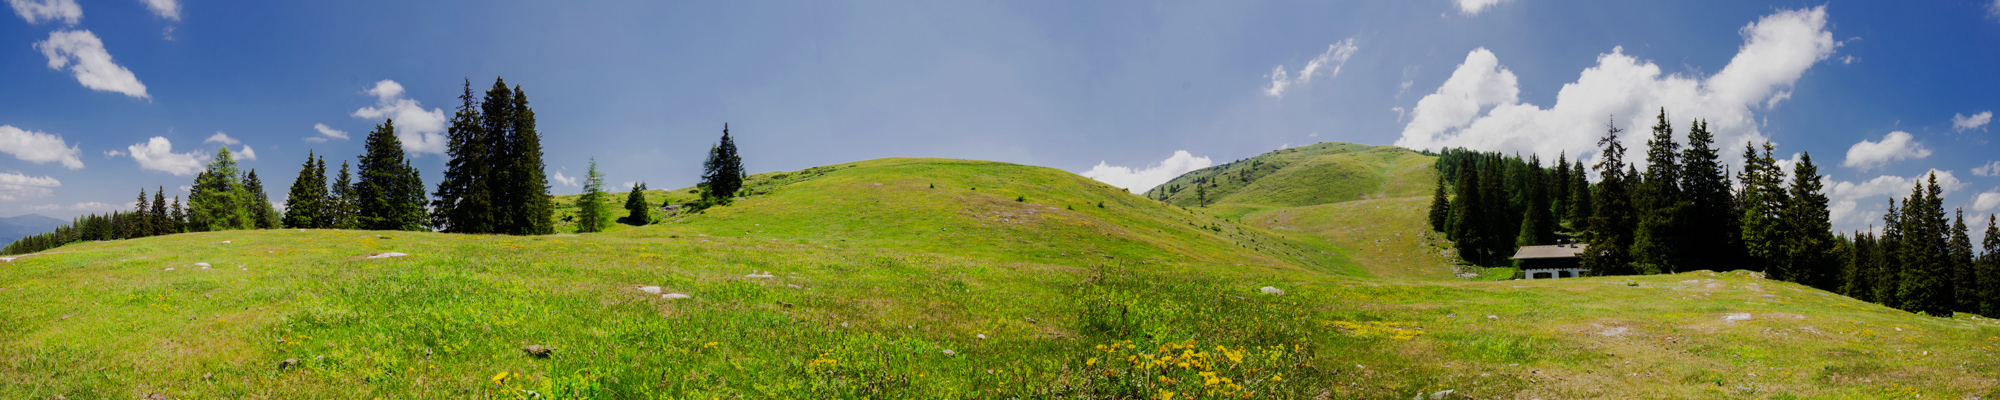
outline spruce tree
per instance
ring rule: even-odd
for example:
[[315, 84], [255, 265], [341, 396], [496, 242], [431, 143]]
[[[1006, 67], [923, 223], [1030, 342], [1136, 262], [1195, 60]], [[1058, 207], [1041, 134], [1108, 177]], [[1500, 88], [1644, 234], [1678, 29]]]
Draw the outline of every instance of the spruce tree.
[[1687, 244], [1679, 236], [1683, 219], [1680, 214], [1686, 205], [1680, 185], [1682, 177], [1679, 145], [1673, 140], [1673, 132], [1663, 108], [1648, 144], [1647, 160], [1649, 164], [1641, 182], [1635, 185], [1633, 202], [1638, 212], [1638, 225], [1632, 250], [1636, 272], [1643, 274], [1673, 273], [1685, 263], [1681, 250]]
[[135, 203], [134, 220], [134, 237], [144, 237], [154, 235], [153, 230], [150, 223], [151, 219], [149, 213], [150, 208], [147, 197], [147, 192], [142, 188]]
[[2000, 219], [1993, 215], [1989, 215], [1989, 221], [1983, 235], [1982, 246], [1983, 253], [1978, 273], [1977, 285], [1979, 289], [1977, 297], [1981, 301], [1980, 314], [1984, 316], [2000, 316]]
[[1856, 232], [1853, 241], [1853, 249], [1847, 255], [1842, 285], [1837, 292], [1858, 300], [1874, 302], [1872, 285], [1876, 279], [1873, 262], [1876, 251], [1876, 244], [1872, 234], [1860, 232]]
[[287, 208], [283, 220], [284, 228], [307, 229], [320, 228], [321, 215], [326, 193], [324, 177], [316, 167], [316, 152], [309, 150], [308, 158], [303, 164], [297, 177], [291, 186], [287, 198]]
[[188, 232], [187, 225], [188, 225], [186, 213], [179, 196], [175, 196], [171, 207], [171, 211], [169, 226], [170, 233], [181, 233]]
[[1446, 192], [1446, 185], [1444, 180], [1444, 176], [1439, 174], [1434, 190], [1434, 194], [1428, 216], [1429, 221], [1434, 231], [1444, 232], [1450, 216], [1450, 204]]
[[[703, 166], [700, 186], [703, 206], [729, 204], [741, 188], [745, 172], [726, 122], [721, 139], [712, 148]], [[1199, 202], [1206, 206], [1205, 192], [1199, 192], [1203, 195]]]
[[1637, 227], [1636, 215], [1637, 211], [1631, 202], [1631, 181], [1633, 177], [1628, 174], [1628, 167], [1622, 160], [1626, 150], [1619, 141], [1618, 134], [1623, 130], [1607, 123], [1607, 133], [1598, 143], [1601, 148], [1598, 162], [1594, 167], [1602, 177], [1592, 196], [1594, 202], [1588, 237], [1589, 246], [1583, 257], [1583, 264], [1595, 275], [1628, 275], [1634, 273], [1631, 249]]
[[189, 201], [189, 219], [191, 231], [215, 231], [237, 229], [248, 229], [254, 225], [248, 211], [247, 194], [240, 180], [236, 164], [226, 146], [220, 148], [203, 173], [198, 174]]
[[1571, 231], [1568, 215], [1570, 197], [1571, 179], [1570, 168], [1565, 151], [1560, 153], [1553, 174], [1549, 176], [1549, 185], [1548, 197], [1551, 204], [1550, 215], [1559, 230]]
[[1480, 207], [1487, 212], [1479, 214], [1482, 226], [1480, 232], [1483, 236], [1479, 242], [1484, 245], [1481, 250], [1485, 257], [1485, 265], [1500, 265], [1512, 254], [1514, 240], [1518, 227], [1512, 217], [1518, 214], [1511, 205], [1509, 195], [1506, 191], [1506, 177], [1503, 166], [1504, 158], [1496, 154], [1483, 164], [1478, 190], [1483, 193], [1479, 199], [1486, 203]]
[[274, 229], [280, 226], [280, 220], [273, 206], [268, 200], [268, 196], [255, 170], [251, 169], [245, 178], [244, 183], [248, 213], [252, 221], [251, 226], [256, 229]]
[[1838, 250], [1836, 240], [1831, 231], [1829, 200], [1823, 191], [1823, 184], [1816, 164], [1811, 160], [1810, 152], [1801, 154], [1801, 160], [1793, 168], [1794, 173], [1784, 214], [1784, 248], [1787, 252], [1787, 262], [1781, 263], [1784, 273], [1777, 278], [1828, 290], [1838, 289], [1835, 254]]
[[408, 180], [418, 174], [409, 165], [400, 141], [396, 135], [392, 118], [377, 126], [365, 140], [365, 149], [358, 166], [359, 179], [352, 188], [356, 227], [360, 229], [422, 231], [427, 222], [423, 208], [422, 184], [410, 185]]
[[1978, 298], [1979, 288], [1975, 287], [1977, 276], [1974, 267], [1974, 249], [1969, 237], [1968, 227], [1965, 223], [1963, 209], [1956, 209], [1954, 220], [1950, 230], [1948, 251], [1945, 255], [1951, 271], [1947, 278], [1952, 289], [1952, 306], [1954, 311], [1978, 313], [1980, 302]]
[[1681, 157], [1681, 190], [1686, 201], [1682, 216], [1680, 238], [1684, 241], [1678, 245], [1695, 250], [1681, 253], [1682, 258], [1689, 265], [1719, 266], [1736, 265], [1743, 253], [1740, 238], [1741, 230], [1737, 223], [1741, 216], [1734, 210], [1735, 202], [1728, 176], [1720, 159], [1720, 153], [1714, 145], [1714, 137], [1704, 120], [1691, 123], [1688, 135], [1688, 143]]
[[1547, 187], [1542, 176], [1539, 159], [1531, 157], [1525, 176], [1526, 207], [1519, 226], [1515, 243], [1517, 247], [1553, 244], [1555, 223], [1551, 219]]
[[646, 200], [645, 196], [646, 184], [642, 182], [638, 182], [632, 187], [624, 206], [628, 214], [625, 219], [627, 223], [642, 226], [650, 223], [650, 215], [649, 204]]
[[554, 233], [554, 199], [549, 195], [542, 150], [534, 113], [523, 90], [517, 84], [514, 88], [512, 112], [512, 127], [508, 133], [508, 153], [511, 166], [506, 183], [511, 187], [507, 190], [509, 203], [516, 209], [511, 213], [515, 218], [513, 225], [517, 228], [509, 233], [525, 235], [541, 235]]
[[1902, 208], [1897, 206], [1897, 199], [1892, 197], [1885, 212], [1883, 234], [1877, 239], [1877, 246], [1873, 262], [1876, 281], [1872, 284], [1874, 291], [1873, 302], [1889, 307], [1902, 309], [1902, 302], [1899, 297], [1904, 274], [1906, 268], [1900, 264], [1903, 240], [1903, 223]]
[[1942, 215], [1941, 188], [1937, 185], [1935, 174], [1928, 176], [1928, 184], [1918, 184], [1910, 198], [1905, 201], [1902, 214], [1903, 236], [1898, 257], [1904, 270], [1897, 297], [1902, 310], [1924, 313], [1936, 317], [1948, 317], [1952, 315], [1952, 301], [1953, 289], [1950, 283], [1949, 247], [1947, 219]]
[[1587, 233], [1590, 228], [1590, 221], [1594, 213], [1593, 209], [1594, 203], [1591, 185], [1586, 176], [1586, 170], [1580, 159], [1572, 162], [1569, 194], [1568, 207], [1566, 218], [1570, 224], [1570, 230], [1580, 236], [1587, 237]]
[[165, 235], [178, 233], [172, 225], [168, 211], [166, 201], [164, 194], [164, 187], [160, 186], [155, 191], [150, 211], [146, 214], [152, 219], [148, 222], [152, 230], [154, 235]]
[[607, 224], [604, 207], [603, 177], [598, 168], [593, 156], [590, 161], [590, 165], [584, 184], [584, 192], [576, 199], [575, 204], [577, 210], [577, 233], [601, 232]]
[[488, 233], [496, 231], [496, 225], [492, 223], [493, 195], [490, 191], [492, 168], [488, 160], [495, 141], [488, 133], [482, 113], [483, 105], [475, 98], [467, 79], [460, 97], [461, 105], [455, 113], [448, 131], [446, 168], [443, 179], [439, 184], [432, 205], [432, 225], [442, 231], [458, 233]]
[[1789, 196], [1782, 186], [1782, 173], [1772, 156], [1773, 146], [1765, 141], [1761, 155], [1747, 143], [1744, 151], [1745, 165], [1740, 179], [1743, 183], [1740, 222], [1742, 237], [1748, 255], [1759, 270], [1779, 276], [1785, 275], [1784, 271], [1771, 271], [1788, 253], [1784, 248], [1785, 223], [1782, 214]]
[[1454, 188], [1456, 192], [1452, 199], [1450, 220], [1446, 231], [1448, 239], [1453, 241], [1462, 260], [1479, 265], [1486, 265], [1488, 261], [1484, 250], [1487, 247], [1483, 241], [1485, 234], [1481, 217], [1487, 212], [1482, 208], [1486, 202], [1482, 200], [1480, 172], [1474, 157], [1460, 158], [1456, 184]]
[[324, 227], [336, 229], [356, 229], [357, 201], [357, 196], [350, 171], [350, 166], [344, 159], [335, 182], [329, 187], [330, 192], [327, 210], [329, 224]]

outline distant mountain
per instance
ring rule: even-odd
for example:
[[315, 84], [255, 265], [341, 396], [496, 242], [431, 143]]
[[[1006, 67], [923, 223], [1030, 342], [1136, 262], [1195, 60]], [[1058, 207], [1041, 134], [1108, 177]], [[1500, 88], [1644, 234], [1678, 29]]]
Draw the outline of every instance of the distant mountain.
[[12, 217], [0, 218], [0, 246], [10, 243], [20, 238], [42, 233], [50, 232], [69, 223], [68, 221], [35, 214], [28, 214]]

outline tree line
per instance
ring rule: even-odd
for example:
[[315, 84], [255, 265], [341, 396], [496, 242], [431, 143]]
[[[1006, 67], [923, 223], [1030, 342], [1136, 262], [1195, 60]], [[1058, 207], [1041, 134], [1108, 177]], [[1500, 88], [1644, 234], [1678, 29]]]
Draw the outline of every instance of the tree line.
[[[1608, 124], [1598, 143], [1600, 159], [1588, 168], [1561, 155], [1553, 168], [1541, 167], [1539, 159], [1457, 149], [1442, 150], [1436, 164], [1440, 177], [1428, 217], [1433, 229], [1446, 234], [1467, 262], [1487, 266], [1503, 266], [1520, 246], [1548, 244], [1567, 239], [1589, 244], [1582, 261], [1594, 276], [1665, 274], [1695, 269], [1747, 269], [1765, 272], [1769, 278], [1794, 282], [1910, 311], [1942, 316], [1956, 312], [2000, 313], [2000, 234], [1990, 217], [1983, 252], [1974, 253], [1960, 209], [1956, 218], [1946, 218], [1935, 176], [1918, 183], [1899, 208], [1893, 198], [1882, 235], [1859, 231], [1850, 236], [1833, 233], [1825, 188], [1810, 152], [1802, 152], [1787, 172], [1773, 155], [1776, 146], [1746, 144], [1741, 154], [1743, 166], [1732, 181], [1705, 120], [1691, 123], [1685, 145], [1674, 140], [1674, 131], [1663, 108], [1646, 144], [1646, 169], [1626, 163], [1620, 128]], [[1590, 183], [1585, 172], [1594, 172], [1599, 180]]]

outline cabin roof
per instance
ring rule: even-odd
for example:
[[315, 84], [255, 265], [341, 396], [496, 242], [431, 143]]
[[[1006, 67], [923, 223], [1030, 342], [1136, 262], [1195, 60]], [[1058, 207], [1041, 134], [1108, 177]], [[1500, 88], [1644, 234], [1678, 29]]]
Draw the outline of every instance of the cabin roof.
[[1581, 253], [1587, 248], [1589, 244], [1569, 244], [1561, 245], [1522, 246], [1512, 258], [1517, 260], [1530, 259], [1579, 258]]

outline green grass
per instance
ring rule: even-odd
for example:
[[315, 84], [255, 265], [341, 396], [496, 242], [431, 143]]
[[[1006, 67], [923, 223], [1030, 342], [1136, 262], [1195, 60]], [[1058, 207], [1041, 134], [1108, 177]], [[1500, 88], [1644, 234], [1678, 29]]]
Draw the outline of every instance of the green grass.
[[[1232, 209], [1246, 213], [1278, 208], [1305, 206], [1356, 200], [1429, 195], [1437, 175], [1430, 167], [1436, 158], [1393, 146], [1373, 146], [1333, 142], [1328, 142], [1279, 150], [1250, 158], [1191, 172], [1168, 182], [1161, 187], [1179, 186], [1184, 188], [1168, 196], [1167, 203], [1185, 206], [1196, 206], [1195, 179], [1206, 179], [1211, 186], [1205, 190], [1212, 207], [1231, 211], [1229, 204], [1241, 205]], [[1221, 215], [1238, 216], [1243, 214], [1225, 212]]]
[[[1454, 389], [1453, 398], [1721, 398], [1994, 397], [2000, 323], [1975, 317], [1930, 319], [1744, 273], [1489, 282], [1398, 272], [1395, 252], [1422, 242], [1361, 246], [1410, 224], [1408, 200], [1386, 199], [1244, 215], [1242, 223], [1136, 198], [1059, 171], [1005, 164], [948, 160], [888, 159], [757, 178], [752, 195], [734, 205], [602, 233], [532, 237], [322, 230], [201, 233], [74, 245], [0, 264], [0, 398], [320, 398], [1133, 398], [1398, 398]], [[633, 289], [642, 284], [693, 297], [672, 301]], [[520, 349], [533, 343], [555, 348], [551, 358], [531, 358]], [[1340, 225], [1381, 224], [1377, 231], [1339, 233]], [[405, 258], [365, 259], [386, 250], [409, 253]]]

